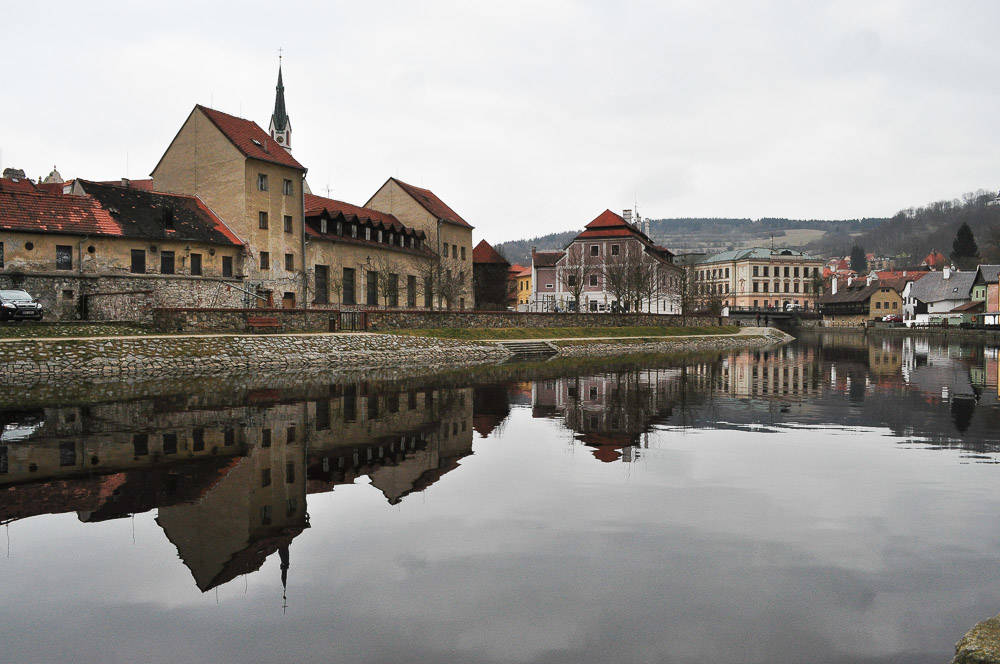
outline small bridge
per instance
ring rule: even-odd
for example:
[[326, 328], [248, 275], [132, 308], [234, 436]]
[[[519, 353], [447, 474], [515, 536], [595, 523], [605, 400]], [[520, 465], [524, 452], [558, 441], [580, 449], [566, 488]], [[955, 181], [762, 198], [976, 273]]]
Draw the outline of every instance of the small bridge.
[[754, 323], [763, 325], [767, 324], [782, 329], [790, 329], [798, 326], [802, 320], [819, 320], [822, 316], [817, 310], [786, 310], [774, 308], [763, 308], [747, 307], [745, 308], [729, 308], [729, 319], [738, 324]]

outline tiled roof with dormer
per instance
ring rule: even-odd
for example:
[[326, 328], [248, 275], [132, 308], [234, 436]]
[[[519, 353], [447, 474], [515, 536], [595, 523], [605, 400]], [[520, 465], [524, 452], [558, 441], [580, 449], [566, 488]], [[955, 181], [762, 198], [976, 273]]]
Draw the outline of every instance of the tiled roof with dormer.
[[274, 140], [271, 136], [252, 120], [237, 117], [197, 104], [196, 109], [201, 111], [227, 138], [244, 156], [262, 161], [274, 163], [300, 170], [307, 170], [292, 155]]

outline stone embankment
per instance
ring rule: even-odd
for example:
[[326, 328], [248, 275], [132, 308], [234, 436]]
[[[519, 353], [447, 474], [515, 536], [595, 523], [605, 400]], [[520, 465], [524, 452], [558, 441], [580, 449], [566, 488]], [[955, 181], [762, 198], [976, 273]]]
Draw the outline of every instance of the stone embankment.
[[[482, 341], [476, 342], [384, 334], [325, 333], [311, 334], [247, 335], [243, 334], [24, 339], [0, 340], [0, 385], [11, 386], [53, 385], [232, 375], [265, 372], [281, 374], [305, 371], [367, 376], [443, 372], [471, 366], [502, 363], [513, 355], [499, 343]], [[638, 339], [575, 340], [557, 345], [560, 357], [611, 357], [642, 353], [669, 354], [763, 348], [792, 339], [776, 329], [742, 329], [740, 334]]]
[[568, 342], [560, 346], [559, 355], [563, 357], [589, 357], [623, 355], [635, 353], [657, 353], [666, 354], [723, 351], [766, 348], [793, 340], [791, 336], [772, 328], [743, 328], [739, 334], [727, 335], [687, 337], [608, 340], [583, 343]]
[[11, 385], [42, 381], [53, 382], [187, 376], [206, 376], [260, 371], [281, 372], [336, 369], [346, 373], [370, 372], [394, 366], [434, 371], [504, 361], [510, 353], [495, 344], [461, 342], [429, 338], [366, 334], [303, 334], [287, 335], [163, 336], [80, 339], [27, 339], [0, 341], [0, 384]]
[[956, 645], [956, 654], [951, 664], [1000, 664], [1000, 615], [981, 622], [973, 627]]

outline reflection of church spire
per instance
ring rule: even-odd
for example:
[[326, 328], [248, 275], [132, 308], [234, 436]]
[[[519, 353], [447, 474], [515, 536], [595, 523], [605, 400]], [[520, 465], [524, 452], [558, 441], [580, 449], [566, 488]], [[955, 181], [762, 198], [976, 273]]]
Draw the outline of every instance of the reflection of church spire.
[[282, 600], [283, 598], [283, 614], [287, 607], [287, 573], [290, 565], [289, 558], [289, 548], [287, 544], [283, 544], [278, 551], [280, 560], [281, 580], [283, 591]]

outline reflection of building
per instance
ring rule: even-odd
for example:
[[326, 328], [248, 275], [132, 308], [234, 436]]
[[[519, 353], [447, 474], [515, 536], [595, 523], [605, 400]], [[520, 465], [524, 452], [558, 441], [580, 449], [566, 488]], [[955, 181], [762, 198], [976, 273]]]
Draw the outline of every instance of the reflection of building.
[[575, 432], [577, 440], [593, 449], [593, 455], [601, 461], [632, 460], [633, 447], [641, 444], [641, 436], [650, 430], [651, 426], [669, 414], [680, 387], [681, 369], [656, 369], [592, 376], [565, 378], [535, 382], [533, 394], [533, 416], [538, 417], [561, 417], [568, 428]]
[[288, 572], [290, 542], [308, 526], [306, 496], [364, 476], [394, 505], [411, 493], [427, 489], [472, 451], [473, 401], [472, 389], [385, 390], [364, 383], [328, 386], [308, 396], [288, 395], [281, 390], [237, 393], [220, 399], [195, 396], [0, 413], [0, 523], [47, 513], [75, 511], [84, 522], [119, 518], [158, 507], [157, 521], [203, 591], [258, 569], [271, 554], [279, 552], [283, 576]]
[[691, 372], [694, 378], [710, 380], [712, 384], [705, 386], [737, 398], [774, 396], [784, 398], [803, 399], [820, 392], [814, 349], [806, 348], [795, 348], [786, 346], [771, 350], [731, 353], [722, 361], [721, 366], [706, 364], [695, 365]]

